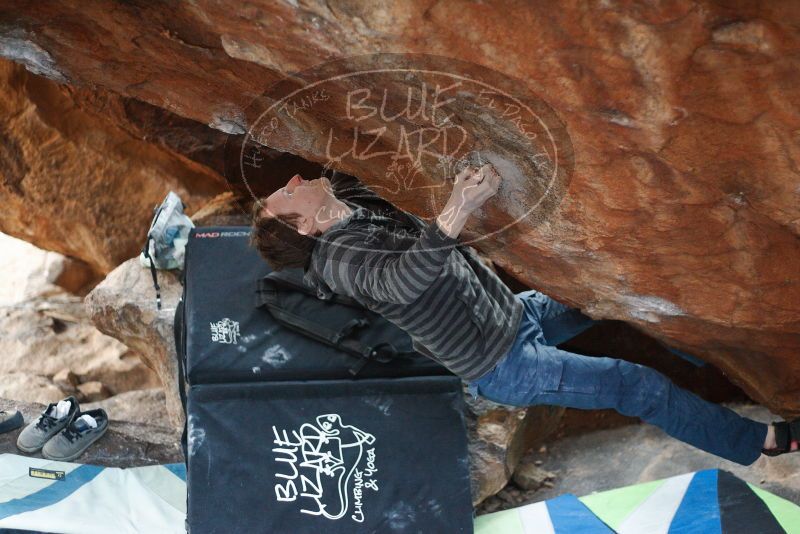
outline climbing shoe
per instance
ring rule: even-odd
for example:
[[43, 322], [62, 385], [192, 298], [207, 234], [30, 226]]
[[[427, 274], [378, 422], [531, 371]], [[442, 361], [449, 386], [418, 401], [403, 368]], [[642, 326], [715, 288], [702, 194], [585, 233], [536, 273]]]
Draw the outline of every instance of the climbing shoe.
[[102, 408], [98, 408], [79, 413], [64, 429], [49, 440], [42, 449], [42, 454], [46, 459], [61, 461], [72, 461], [81, 455], [89, 446], [100, 438], [106, 431], [108, 427], [108, 418], [106, 413]]
[[24, 452], [33, 453], [38, 451], [44, 446], [46, 442], [68, 425], [79, 411], [78, 401], [75, 397], [70, 396], [56, 403], [50, 403], [37, 419], [22, 430], [17, 438], [17, 447]]
[[25, 423], [22, 415], [18, 410], [10, 411], [4, 411], [0, 410], [0, 434], [12, 431], [20, 427]]

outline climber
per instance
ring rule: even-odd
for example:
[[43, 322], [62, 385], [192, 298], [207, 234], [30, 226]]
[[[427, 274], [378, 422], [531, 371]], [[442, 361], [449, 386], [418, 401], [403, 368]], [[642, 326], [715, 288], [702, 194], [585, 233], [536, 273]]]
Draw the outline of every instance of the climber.
[[499, 403], [516, 406], [546, 404], [585, 409], [611, 408], [660, 427], [665, 433], [701, 449], [743, 465], [752, 464], [763, 453], [772, 456], [798, 450], [800, 419], [769, 424], [756, 422], [676, 386], [665, 375], [649, 367], [619, 359], [574, 354], [555, 347], [596, 323], [591, 318], [534, 290], [514, 294], [469, 246], [459, 244], [458, 236], [471, 214], [497, 192], [502, 178], [489, 163], [479, 169], [469, 166], [455, 176], [452, 192], [440, 215], [428, 222], [387, 202], [352, 176], [337, 172], [309, 181], [296, 174], [283, 187], [254, 203], [252, 243], [275, 271], [288, 267], [303, 267], [305, 281], [323, 295], [345, 294], [409, 332], [416, 350], [437, 361], [467, 382], [469, 392]]

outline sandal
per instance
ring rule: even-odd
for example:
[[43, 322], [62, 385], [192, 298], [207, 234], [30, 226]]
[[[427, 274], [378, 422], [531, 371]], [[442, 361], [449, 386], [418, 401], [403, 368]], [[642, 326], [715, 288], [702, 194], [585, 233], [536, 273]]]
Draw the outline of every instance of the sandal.
[[[800, 452], [800, 417], [789, 422], [783, 421], [778, 421], [771, 423], [775, 430], [775, 439], [777, 447], [768, 449], [762, 449], [762, 453], [769, 456], [776, 456], [787, 453]], [[791, 450], [792, 443], [798, 446], [796, 450]]]

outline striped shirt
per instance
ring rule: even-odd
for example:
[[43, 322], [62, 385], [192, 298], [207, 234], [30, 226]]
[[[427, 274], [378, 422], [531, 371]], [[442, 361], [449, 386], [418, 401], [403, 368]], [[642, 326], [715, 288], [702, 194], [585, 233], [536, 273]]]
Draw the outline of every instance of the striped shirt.
[[434, 359], [465, 380], [475, 380], [491, 370], [514, 342], [522, 314], [522, 304], [492, 270], [482, 262], [473, 249], [444, 233], [434, 219], [429, 223], [410, 213], [398, 209], [348, 175], [336, 172], [331, 180], [336, 196], [352, 208], [351, 214], [325, 231], [316, 243], [304, 279], [324, 297], [334, 293], [347, 295], [409, 333], [416, 350]]

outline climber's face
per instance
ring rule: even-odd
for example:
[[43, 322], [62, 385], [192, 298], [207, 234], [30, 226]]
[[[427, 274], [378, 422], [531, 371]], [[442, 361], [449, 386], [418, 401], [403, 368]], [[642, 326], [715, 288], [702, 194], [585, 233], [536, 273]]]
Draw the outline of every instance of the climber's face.
[[[262, 215], [269, 217], [297, 213], [313, 227], [316, 217], [332, 199], [333, 195], [330, 182], [325, 176], [314, 180], [304, 180], [299, 174], [295, 174], [284, 186], [267, 197], [263, 203]], [[304, 233], [299, 226], [299, 230]]]

